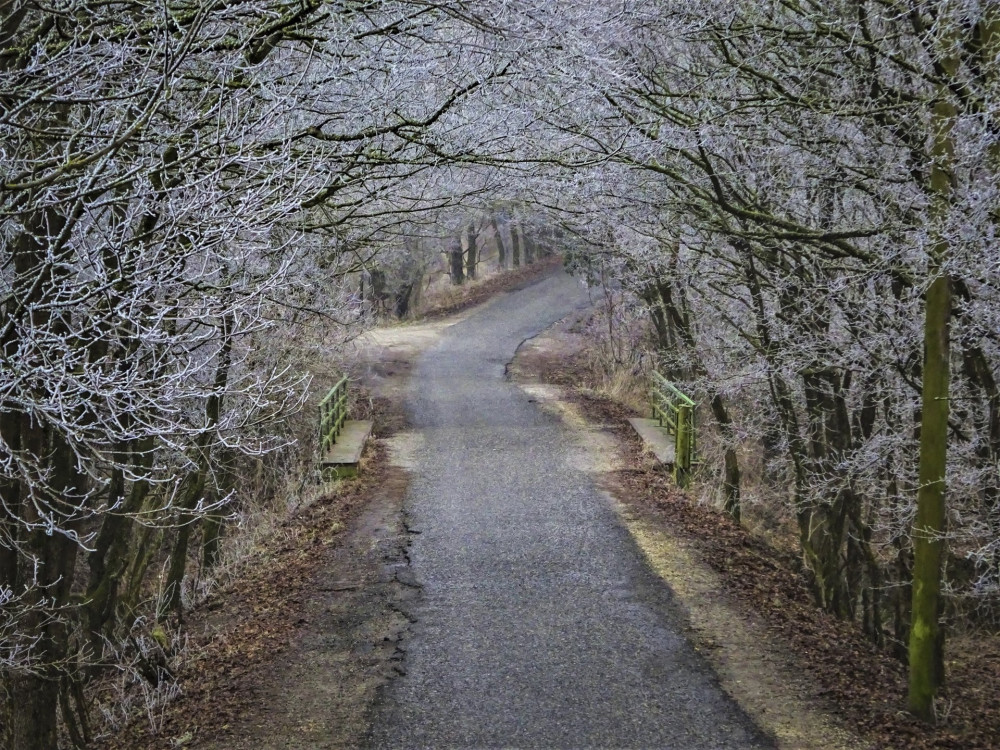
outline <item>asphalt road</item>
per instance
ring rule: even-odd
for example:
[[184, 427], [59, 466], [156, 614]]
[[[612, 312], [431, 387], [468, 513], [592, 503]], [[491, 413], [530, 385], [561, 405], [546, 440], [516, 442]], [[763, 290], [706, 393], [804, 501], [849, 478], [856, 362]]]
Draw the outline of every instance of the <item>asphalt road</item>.
[[768, 748], [772, 746], [719, 688], [712, 673], [682, 635], [682, 619], [674, 609], [669, 589], [651, 574], [607, 499], [572, 459], [576, 449], [567, 427], [532, 403], [522, 390], [505, 380], [505, 367], [521, 343], [588, 301], [580, 282], [559, 274], [504, 297], [447, 330], [438, 345], [423, 356], [414, 370], [408, 407], [413, 425], [424, 435], [407, 501], [410, 527], [420, 533], [412, 537], [410, 575], [424, 588], [405, 647], [404, 674], [381, 694], [368, 744], [372, 747], [553, 748]]

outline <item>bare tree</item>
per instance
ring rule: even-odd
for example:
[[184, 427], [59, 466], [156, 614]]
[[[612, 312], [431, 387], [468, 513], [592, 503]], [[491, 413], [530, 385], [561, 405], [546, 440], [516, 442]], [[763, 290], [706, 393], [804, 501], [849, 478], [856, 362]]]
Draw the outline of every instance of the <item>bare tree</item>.
[[[532, 48], [538, 68], [565, 70], [558, 96], [544, 75], [524, 81], [539, 114], [532, 131], [552, 162], [581, 174], [559, 204], [583, 237], [610, 231], [615, 243], [591, 242], [592, 253], [620, 258], [618, 276], [650, 309], [651, 321], [683, 380], [713, 406], [723, 394], [736, 408], [714, 412], [721, 434], [754, 436], [770, 453], [776, 476], [787, 480], [789, 502], [818, 604], [843, 617], [858, 617], [875, 640], [884, 638], [883, 586], [891, 576], [895, 635], [910, 640], [911, 711], [929, 719], [942, 665], [938, 589], [951, 549], [980, 563], [973, 595], [997, 598], [990, 556], [998, 537], [993, 511], [997, 491], [994, 372], [1000, 351], [995, 333], [996, 269], [981, 262], [992, 255], [997, 216], [996, 10], [971, 3], [853, 1], [840, 3], [639, 3], [620, 13], [584, 1], [535, 20], [561, 29], [561, 48]], [[951, 505], [966, 522], [944, 527], [945, 480]], [[913, 575], [913, 608], [899, 599]], [[677, 290], [683, 290], [686, 309], [676, 308]], [[579, 210], [584, 205], [601, 212], [600, 218]]]
[[[57, 715], [74, 744], [85, 745], [91, 733], [77, 686], [111, 658], [135, 622], [151, 613], [149, 567], [162, 554], [170, 561], [156, 616], [180, 613], [195, 532], [205, 520], [208, 557], [232, 486], [225, 464], [275, 451], [286, 442], [273, 426], [300, 404], [306, 383], [302, 374], [259, 351], [269, 332], [316, 313], [348, 323], [358, 312], [348, 281], [403, 218], [448, 199], [426, 172], [445, 159], [439, 127], [455, 128], [447, 114], [497, 72], [497, 62], [475, 39], [482, 27], [460, 4], [379, 2], [363, 6], [273, 2], [160, 4], [132, 1], [45, 6], [16, 0], [3, 4], [0, 22], [0, 130], [3, 142], [0, 267], [0, 503], [0, 667], [8, 696], [5, 745], [19, 750], [56, 747]], [[466, 43], [472, 51], [455, 64], [447, 46]]]

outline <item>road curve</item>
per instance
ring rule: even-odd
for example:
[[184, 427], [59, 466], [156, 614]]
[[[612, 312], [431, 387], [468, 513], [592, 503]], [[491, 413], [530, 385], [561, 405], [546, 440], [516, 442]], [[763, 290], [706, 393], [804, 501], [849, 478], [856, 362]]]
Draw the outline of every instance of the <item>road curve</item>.
[[561, 272], [500, 299], [446, 330], [438, 344], [422, 356], [414, 371], [408, 405], [412, 425], [423, 434], [406, 506], [413, 535], [410, 575], [424, 588], [405, 647], [404, 674], [383, 689], [367, 744], [379, 748], [674, 748], [678, 750], [773, 747], [720, 689], [712, 673], [681, 634], [682, 620], [672, 605], [669, 589], [651, 574], [607, 499], [573, 461], [574, 443], [565, 426], [533, 404], [522, 390], [505, 380], [505, 367], [521, 343], [587, 302], [589, 296], [579, 282]]

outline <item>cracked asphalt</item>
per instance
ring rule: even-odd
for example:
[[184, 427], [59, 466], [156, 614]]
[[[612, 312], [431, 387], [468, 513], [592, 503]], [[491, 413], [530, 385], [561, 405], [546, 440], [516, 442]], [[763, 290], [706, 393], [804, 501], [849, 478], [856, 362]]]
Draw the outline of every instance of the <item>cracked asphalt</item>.
[[407, 613], [413, 621], [403, 642], [402, 675], [383, 688], [367, 745], [382, 748], [769, 748], [773, 746], [720, 689], [713, 674], [683, 636], [684, 621], [667, 586], [649, 571], [638, 549], [617, 518], [611, 501], [579, 467], [579, 448], [569, 430], [504, 376], [519, 344], [589, 302], [587, 292], [577, 280], [560, 273], [498, 299], [445, 331], [441, 341], [419, 359], [411, 381], [408, 408], [413, 426], [423, 434], [405, 507], [412, 536], [407, 577], [423, 587], [420, 598]]

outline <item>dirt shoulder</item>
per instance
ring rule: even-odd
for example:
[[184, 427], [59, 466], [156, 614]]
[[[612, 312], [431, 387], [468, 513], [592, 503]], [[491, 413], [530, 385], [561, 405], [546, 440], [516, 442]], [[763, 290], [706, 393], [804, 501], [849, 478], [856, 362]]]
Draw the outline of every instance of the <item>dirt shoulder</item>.
[[273, 544], [265, 543], [242, 575], [228, 588], [218, 591], [191, 613], [186, 624], [188, 650], [176, 678], [181, 694], [151, 717], [158, 728], [154, 734], [150, 721], [138, 720], [100, 747], [119, 749], [196, 747], [213, 748], [322, 748], [354, 745], [367, 728], [367, 709], [378, 686], [391, 678], [398, 636], [406, 625], [405, 606], [411, 591], [395, 576], [406, 558], [406, 535], [399, 516], [407, 482], [406, 473], [390, 464], [391, 441], [379, 440], [367, 450], [361, 475], [334, 486], [319, 501], [287, 518]]
[[961, 641], [953, 644], [952, 712], [940, 727], [929, 728], [912, 720], [904, 711], [905, 668], [898, 660], [872, 646], [854, 626], [829, 617], [813, 606], [804, 578], [796, 573], [797, 561], [776, 551], [718, 511], [692, 502], [646, 452], [626, 420], [635, 413], [612, 400], [582, 386], [589, 378], [584, 351], [587, 342], [575, 332], [575, 320], [565, 320], [523, 345], [509, 369], [511, 377], [541, 402], [577, 426], [580, 440], [589, 446], [594, 479], [610, 493], [621, 517], [655, 572], [668, 582], [688, 615], [692, 641], [714, 667], [724, 688], [782, 748], [996, 748], [1000, 729], [995, 690], [986, 687], [1000, 682], [999, 659], [986, 648], [977, 660], [966, 659]]

